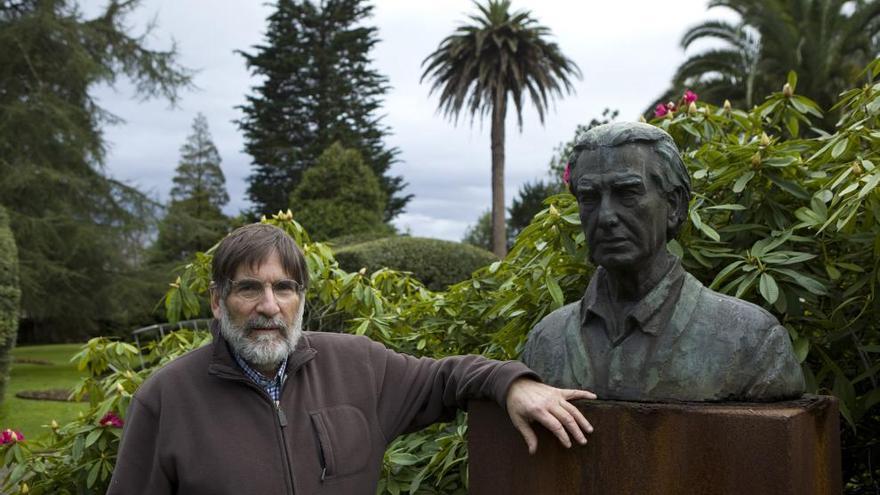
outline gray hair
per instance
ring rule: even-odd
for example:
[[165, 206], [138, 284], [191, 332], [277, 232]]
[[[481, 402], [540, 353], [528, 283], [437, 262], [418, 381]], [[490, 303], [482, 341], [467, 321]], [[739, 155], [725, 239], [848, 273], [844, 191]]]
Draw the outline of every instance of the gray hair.
[[667, 232], [667, 240], [674, 239], [688, 214], [688, 206], [691, 195], [691, 186], [689, 174], [683, 162], [679, 151], [673, 139], [667, 132], [650, 124], [635, 122], [615, 122], [592, 128], [580, 137], [569, 160], [571, 192], [576, 195], [577, 176], [584, 172], [577, 170], [577, 163], [580, 156], [584, 151], [606, 151], [627, 144], [646, 144], [659, 159], [648, 173], [664, 193], [678, 197], [677, 224]]
[[238, 228], [222, 240], [215, 253], [212, 262], [212, 286], [223, 299], [228, 295], [230, 281], [241, 264], [256, 268], [274, 252], [278, 254], [285, 272], [304, 288], [308, 286], [309, 279], [307, 265], [303, 254], [296, 242], [283, 230], [270, 224], [255, 223]]

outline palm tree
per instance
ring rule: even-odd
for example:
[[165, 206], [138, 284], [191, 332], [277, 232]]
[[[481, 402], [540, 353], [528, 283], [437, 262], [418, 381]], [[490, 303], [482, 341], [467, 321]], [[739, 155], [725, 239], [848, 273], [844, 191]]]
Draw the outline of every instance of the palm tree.
[[[708, 21], [688, 30], [681, 42], [686, 49], [696, 40], [706, 38], [720, 40], [723, 46], [690, 56], [679, 68], [674, 79], [671, 94], [676, 94], [689, 86], [709, 100], [726, 98], [739, 105], [749, 107], [758, 103], [755, 99], [781, 88], [789, 71], [794, 70], [798, 75], [798, 92], [815, 100], [825, 109], [831, 106], [841, 91], [853, 85], [864, 66], [878, 56], [878, 38], [880, 34], [880, 1], [869, 0], [711, 0], [709, 8], [726, 7], [740, 15], [741, 22], [737, 25], [718, 21]], [[833, 120], [827, 120], [826, 126], [833, 125]]]
[[763, 73], [759, 70], [760, 36], [748, 25], [741, 23], [735, 25], [724, 21], [707, 21], [688, 30], [681, 39], [681, 47], [686, 50], [697, 41], [708, 38], [722, 40], [727, 46], [710, 49], [690, 57], [678, 68], [673, 78], [673, 88], [696, 88], [705, 100], [716, 101], [731, 100], [750, 108], [755, 104], [755, 87], [760, 83], [758, 79]]
[[468, 17], [473, 23], [461, 25], [449, 36], [421, 63], [425, 69], [421, 80], [432, 79], [431, 93], [440, 90], [439, 110], [456, 121], [464, 108], [474, 117], [491, 115], [492, 189], [492, 243], [495, 254], [502, 258], [506, 253], [506, 234], [504, 200], [504, 164], [505, 120], [509, 98], [513, 103], [521, 131], [523, 101], [527, 94], [536, 108], [542, 125], [551, 97], [573, 92], [570, 77], [580, 77], [580, 71], [576, 64], [563, 55], [556, 44], [547, 41], [550, 30], [538, 24], [529, 11], [520, 10], [510, 13], [510, 0], [488, 0], [486, 4], [475, 4], [480, 13]]

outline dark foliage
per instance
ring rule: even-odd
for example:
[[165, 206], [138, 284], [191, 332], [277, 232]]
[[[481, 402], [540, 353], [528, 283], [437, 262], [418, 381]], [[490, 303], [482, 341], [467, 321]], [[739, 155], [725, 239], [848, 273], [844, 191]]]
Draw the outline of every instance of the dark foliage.
[[251, 53], [241, 52], [251, 73], [262, 80], [241, 108], [245, 115], [238, 123], [245, 136], [245, 149], [253, 158], [253, 172], [249, 178], [248, 196], [255, 205], [256, 216], [287, 209], [288, 196], [299, 183], [304, 171], [313, 166], [322, 152], [335, 142], [360, 151], [367, 165], [379, 179], [387, 201], [384, 207], [383, 220], [387, 221], [401, 213], [411, 196], [400, 194], [405, 186], [402, 178], [387, 174], [398, 150], [386, 146], [383, 141], [389, 132], [377, 114], [388, 87], [386, 78], [371, 67], [370, 52], [378, 40], [376, 27], [364, 25], [374, 9], [362, 0], [329, 0], [320, 2], [280, 0], [268, 21], [268, 28], [264, 44], [255, 46]]
[[118, 121], [94, 100], [90, 92], [97, 84], [113, 84], [120, 76], [132, 80], [140, 97], [164, 96], [174, 101], [177, 89], [189, 83], [188, 72], [175, 64], [176, 51], [153, 51], [144, 46], [144, 37], [130, 35], [124, 19], [137, 5], [138, 1], [111, 1], [97, 17], [84, 20], [74, 0], [0, 2], [0, 187], [0, 204], [7, 207], [20, 258], [22, 305], [27, 333], [37, 338], [75, 339], [96, 331], [101, 321], [121, 323], [139, 320], [152, 309], [140, 269], [157, 206], [137, 190], [110, 178], [103, 170], [104, 143], [102, 126]]

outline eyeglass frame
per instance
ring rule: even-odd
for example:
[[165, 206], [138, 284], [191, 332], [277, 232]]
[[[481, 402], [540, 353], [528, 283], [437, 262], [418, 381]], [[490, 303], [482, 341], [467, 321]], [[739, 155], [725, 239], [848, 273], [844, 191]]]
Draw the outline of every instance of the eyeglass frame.
[[[223, 298], [234, 295], [245, 301], [252, 303], [259, 301], [265, 294], [267, 284], [268, 284], [274, 297], [279, 301], [284, 301], [288, 298], [278, 296], [276, 292], [276, 288], [278, 284], [290, 283], [293, 285], [295, 294], [301, 296], [305, 291], [305, 286], [300, 282], [296, 280], [288, 278], [278, 280], [274, 282], [263, 281], [256, 278], [246, 278], [248, 277], [237, 280], [228, 280], [222, 284], [212, 281], [210, 286], [214, 290], [219, 290]], [[252, 298], [248, 298], [241, 294], [235, 293], [236, 287], [243, 282], [254, 282], [259, 283], [261, 287], [261, 291], [259, 296]]]

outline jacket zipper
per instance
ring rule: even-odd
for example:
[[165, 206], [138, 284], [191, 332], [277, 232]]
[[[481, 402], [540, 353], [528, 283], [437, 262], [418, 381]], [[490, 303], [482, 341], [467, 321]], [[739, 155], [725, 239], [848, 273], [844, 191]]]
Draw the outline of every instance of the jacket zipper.
[[[290, 493], [294, 495], [294, 478], [293, 467], [290, 459], [286, 439], [285, 441], [284, 429], [288, 423], [285, 413], [280, 407], [280, 400], [274, 403], [278, 419], [280, 439], [282, 446], [284, 461], [289, 479]], [[283, 374], [279, 394], [279, 399], [283, 396], [284, 386], [287, 380], [287, 374]]]
[[288, 480], [290, 488], [290, 493], [294, 494], [293, 483], [293, 469], [290, 460], [286, 441], [284, 437], [284, 429], [288, 424], [286, 416], [280, 406], [279, 402], [274, 402], [275, 410], [277, 415], [279, 427], [280, 439], [282, 446], [284, 463], [288, 476]]
[[[277, 430], [282, 447], [284, 470], [286, 474], [285, 479], [288, 489], [288, 494], [295, 495], [293, 467], [290, 461], [289, 454], [283, 431], [288, 423], [286, 416], [280, 406], [280, 402], [273, 401], [266, 391], [260, 386], [244, 376], [222, 372], [217, 375], [232, 380], [242, 382], [247, 386], [258, 391], [259, 393], [270, 405], [274, 409], [277, 420]], [[285, 374], [282, 380], [281, 388], [279, 392], [279, 398], [283, 394], [284, 386], [288, 376]]]

